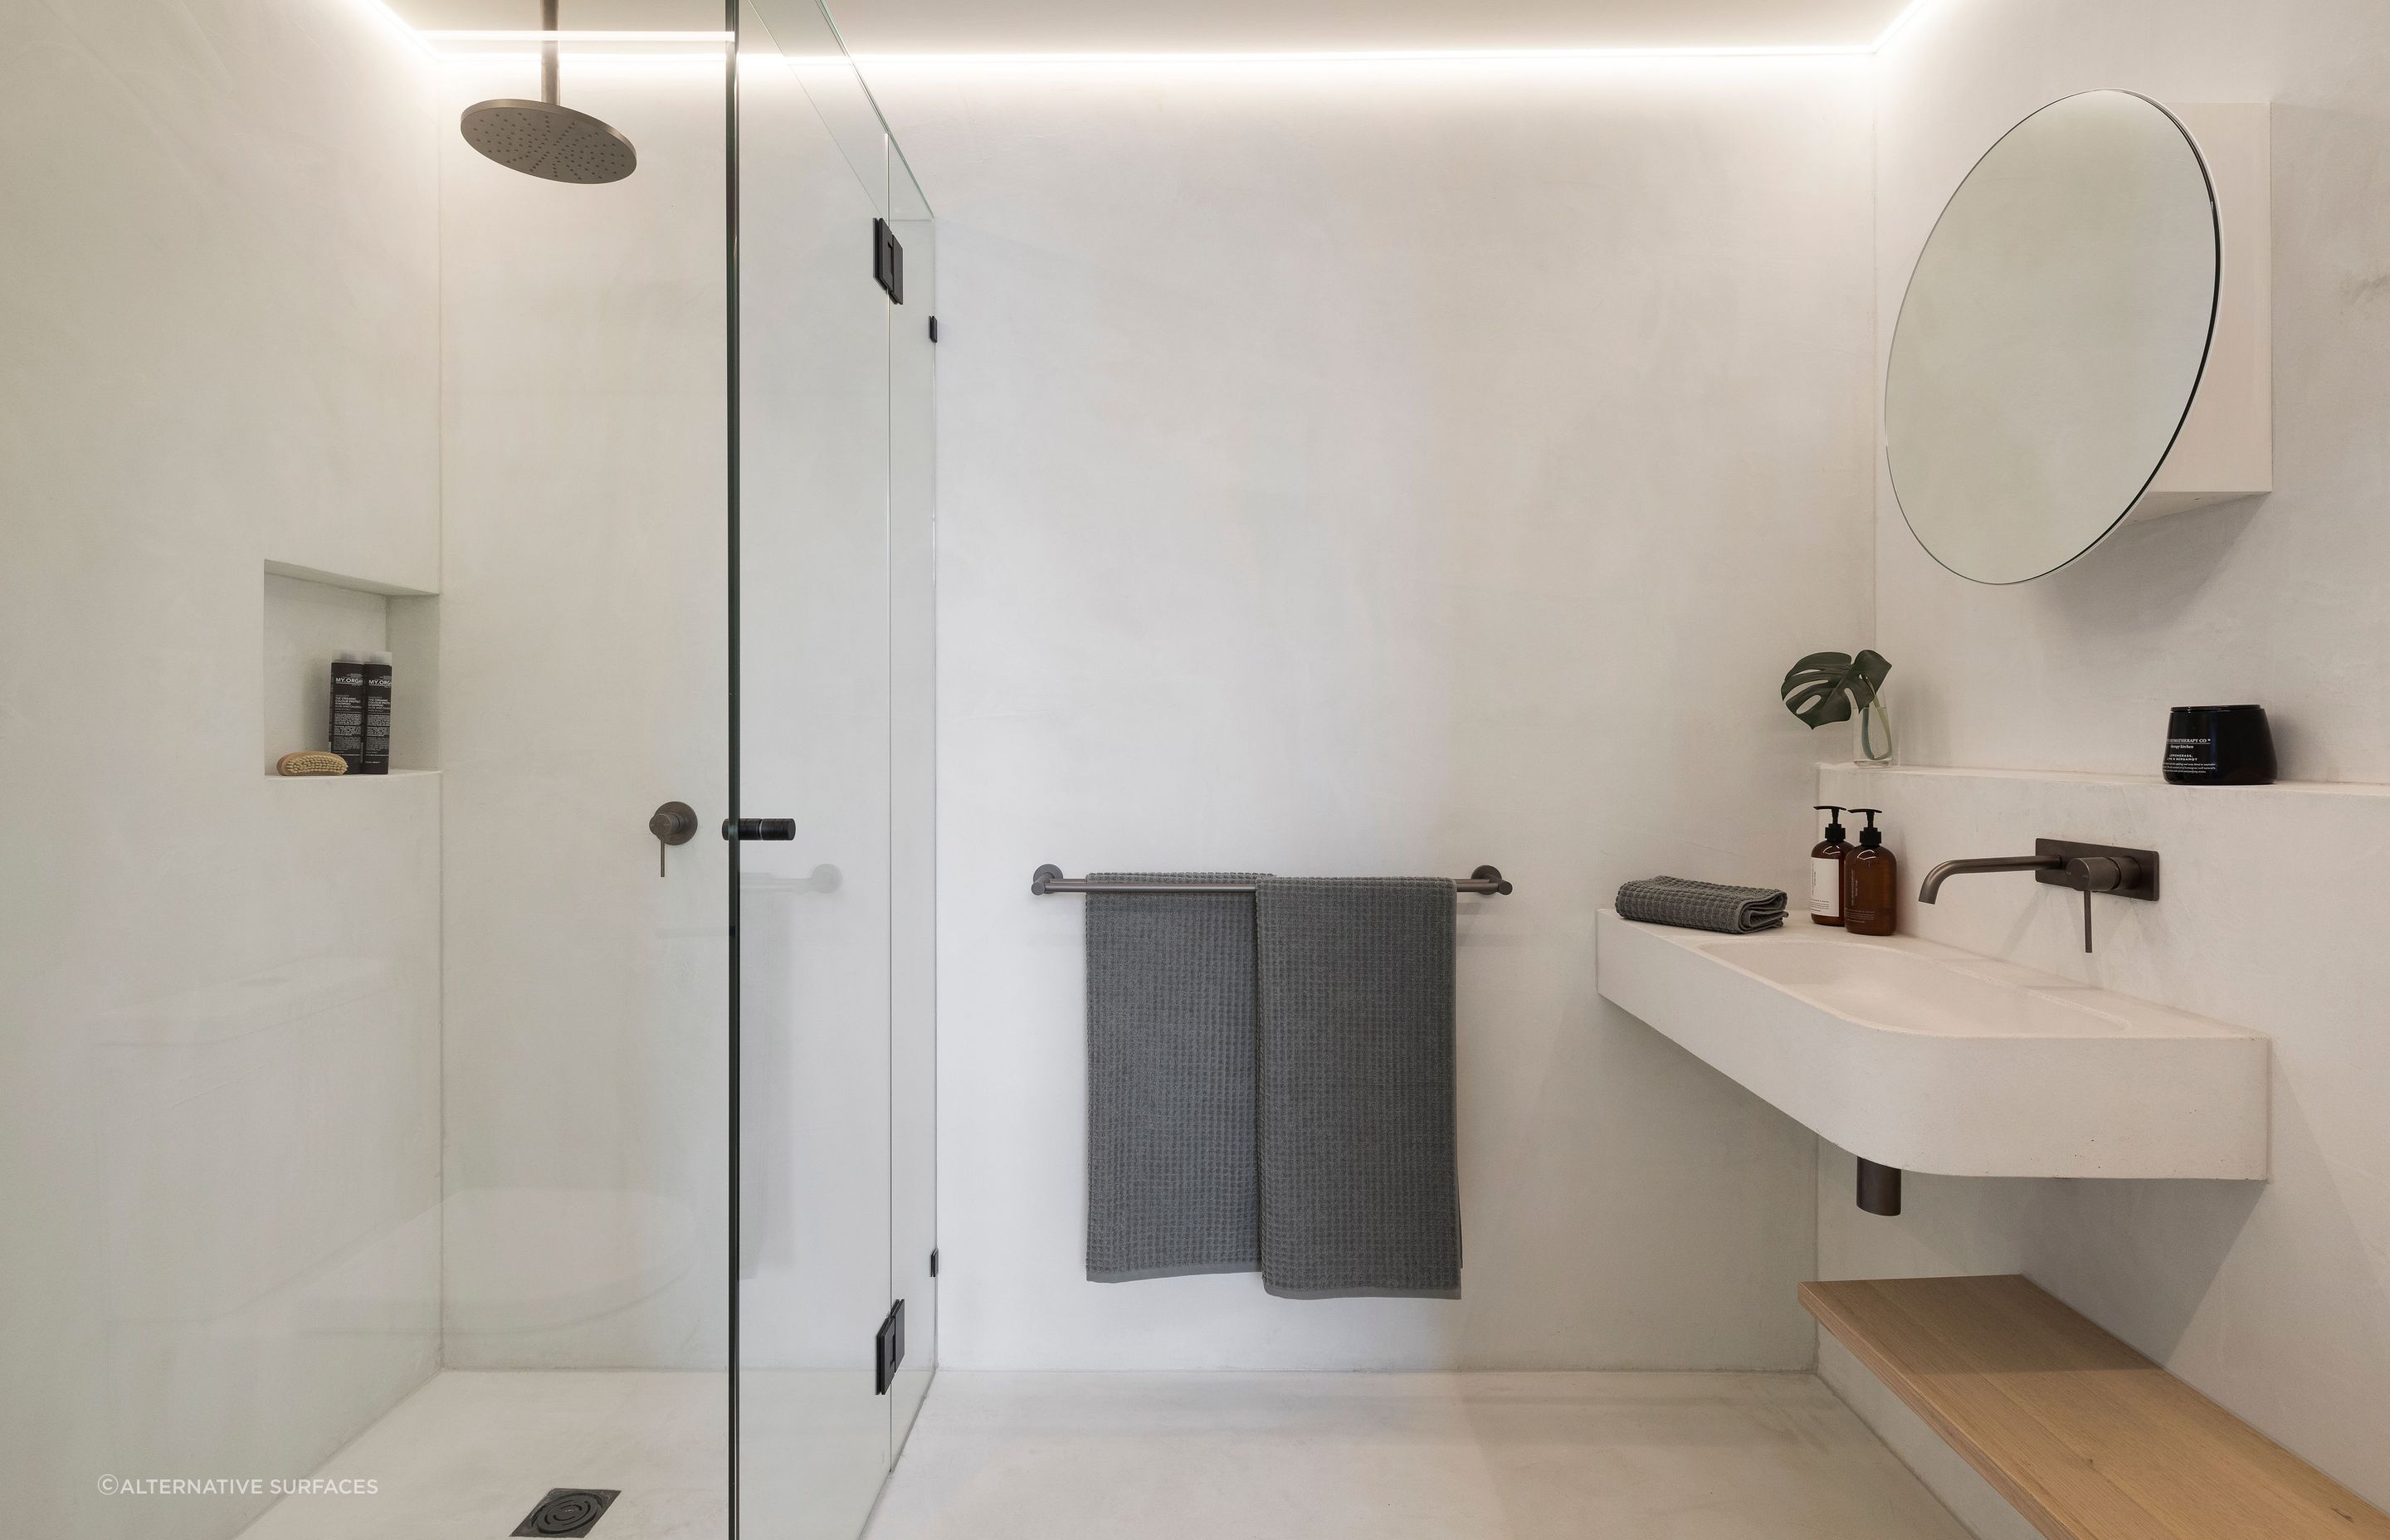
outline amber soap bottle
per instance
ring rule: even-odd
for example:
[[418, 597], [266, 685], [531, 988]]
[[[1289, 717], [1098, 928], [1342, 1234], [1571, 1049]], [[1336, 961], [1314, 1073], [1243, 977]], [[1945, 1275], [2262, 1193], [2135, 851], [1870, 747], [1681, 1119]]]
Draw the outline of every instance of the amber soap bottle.
[[1895, 933], [1897, 893], [1897, 866], [1895, 855], [1882, 845], [1882, 833], [1874, 823], [1881, 810], [1854, 807], [1850, 811], [1867, 815], [1868, 823], [1856, 848], [1849, 850], [1843, 859], [1843, 906], [1845, 928], [1852, 934], [1887, 937]]
[[1845, 841], [1846, 829], [1840, 820], [1843, 807], [1817, 803], [1816, 810], [1831, 813], [1824, 838], [1812, 848], [1812, 889], [1809, 908], [1813, 923], [1830, 926], [1844, 926], [1843, 901], [1843, 861], [1849, 848]]

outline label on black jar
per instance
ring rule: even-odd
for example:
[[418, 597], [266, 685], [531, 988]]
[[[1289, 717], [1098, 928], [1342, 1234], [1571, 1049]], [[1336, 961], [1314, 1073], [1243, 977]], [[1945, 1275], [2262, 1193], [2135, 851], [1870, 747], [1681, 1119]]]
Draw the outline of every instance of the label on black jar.
[[2204, 737], [2169, 737], [2163, 767], [2169, 775], [2208, 776], [2216, 773], [2217, 764], [2214, 738]]

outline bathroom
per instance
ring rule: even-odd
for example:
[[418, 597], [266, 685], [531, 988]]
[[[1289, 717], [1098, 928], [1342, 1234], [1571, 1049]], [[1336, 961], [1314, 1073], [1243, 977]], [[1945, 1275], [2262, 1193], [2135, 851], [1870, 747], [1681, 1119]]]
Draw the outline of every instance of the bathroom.
[[[1012, 0], [76, 0], [0, 15], [0, 1534], [37, 1540], [412, 1540], [526, 1534], [823, 1540], [1028, 1536], [1823, 1537], [2390, 1535], [2390, 973], [2365, 931], [2390, 830], [2390, 13], [2373, 0], [1501, 0], [1479, 7]], [[1246, 1056], [1277, 1054], [1273, 906], [1291, 892], [1433, 896], [1367, 940], [1382, 970], [1297, 999], [1339, 1021], [1407, 980], [1395, 1164], [1439, 1187], [1396, 1250], [1429, 1269], [1311, 1290], [1242, 1261], [1099, 1266], [1101, 1243], [1180, 1213], [1103, 1175], [1180, 1149], [1138, 1025], [1241, 1022]], [[1240, 950], [1192, 984], [1172, 949], [1223, 916]], [[1263, 1200], [1303, 1161], [1204, 1147]], [[2073, 132], [2126, 137], [2098, 186]]]

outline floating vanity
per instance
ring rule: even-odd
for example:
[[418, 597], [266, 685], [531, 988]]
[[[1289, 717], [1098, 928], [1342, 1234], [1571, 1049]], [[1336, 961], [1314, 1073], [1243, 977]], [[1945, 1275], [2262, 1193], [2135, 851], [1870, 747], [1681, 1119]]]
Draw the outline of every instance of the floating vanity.
[[1971, 1176], [2261, 1179], [2268, 1174], [2269, 1039], [2254, 1032], [1916, 937], [1863, 938], [1807, 924], [1738, 937], [1628, 921], [1606, 908], [1598, 915], [1599, 992], [1818, 1134], [1870, 1162], [1929, 1173]]

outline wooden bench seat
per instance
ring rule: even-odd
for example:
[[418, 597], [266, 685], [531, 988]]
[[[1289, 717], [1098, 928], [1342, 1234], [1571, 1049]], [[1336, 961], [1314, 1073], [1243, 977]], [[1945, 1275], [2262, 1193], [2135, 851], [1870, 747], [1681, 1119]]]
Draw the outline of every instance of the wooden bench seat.
[[2050, 1540], [2390, 1540], [2390, 1518], [2024, 1277], [2008, 1276], [1806, 1283], [1799, 1290], [1805, 1307]]

